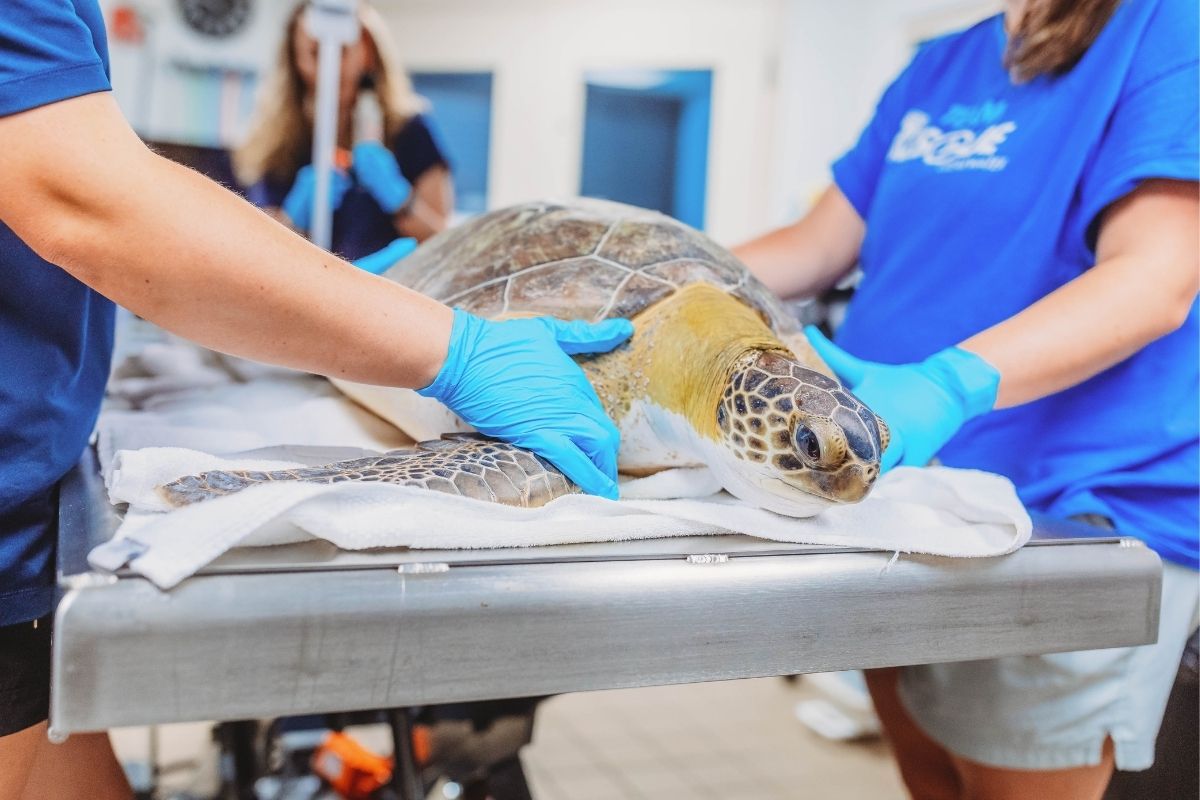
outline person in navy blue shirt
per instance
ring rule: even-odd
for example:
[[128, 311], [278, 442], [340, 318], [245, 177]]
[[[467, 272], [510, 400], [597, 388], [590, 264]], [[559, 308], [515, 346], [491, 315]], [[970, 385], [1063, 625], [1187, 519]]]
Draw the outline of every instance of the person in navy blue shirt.
[[857, 144], [833, 165], [833, 184], [804, 219], [736, 249], [752, 270], [781, 296], [815, 295], [861, 267], [862, 279], [833, 344], [812, 329], [808, 338], [842, 380], [889, 424], [892, 434], [883, 467], [921, 467], [935, 457], [948, 466], [989, 470], [1011, 478], [1028, 507], [1057, 517], [1090, 519], [1102, 534], [1136, 537], [1159, 553], [1165, 562], [1159, 643], [1144, 647], [906, 668], [868, 673], [870, 689], [910, 790], [918, 797], [961, 798], [1100, 797], [1113, 769], [1143, 770], [1153, 762], [1155, 737], [1184, 644], [1197, 624], [1198, 452], [1198, 190], [1197, 7], [1193, 0], [1009, 0], [1005, 14], [925, 44], [885, 93]]
[[[333, 211], [332, 250], [348, 259], [357, 259], [380, 250], [399, 236], [423, 241], [447, 227], [453, 207], [453, 188], [449, 163], [434, 134], [432, 119], [422, 112], [422, 104], [400, 64], [394, 43], [378, 12], [366, 3], [360, 5], [361, 39], [343, 50], [337, 141], [348, 157], [333, 175], [330, 200]], [[311, 222], [315, 176], [310, 162], [315, 101], [317, 43], [303, 25], [303, 3], [289, 17], [273, 77], [269, 77], [262, 105], [251, 134], [234, 157], [239, 181], [248, 187], [247, 198], [297, 230], [306, 233]], [[369, 123], [356, 119], [358, 108], [375, 108], [378, 119]], [[355, 128], [377, 126], [373, 137]], [[355, 144], [357, 136], [369, 137]]]
[[[112, 353], [114, 301], [167, 328], [216, 350], [350, 380], [409, 388], [439, 400], [482, 432], [527, 447], [558, 466], [585, 491], [615, 498], [618, 433], [571, 354], [607, 351], [632, 335], [627, 319], [593, 325], [545, 318], [489, 322], [436, 302], [334, 257], [218, 185], [153, 153], [136, 137], [111, 97], [104, 23], [96, 0], [5, 0], [0, 18], [0, 339], [0, 800], [110, 800], [131, 795], [105, 735], [74, 735], [62, 746], [46, 740], [58, 481], [79, 460], [97, 416]], [[373, 190], [395, 194], [394, 185], [379, 181]]]

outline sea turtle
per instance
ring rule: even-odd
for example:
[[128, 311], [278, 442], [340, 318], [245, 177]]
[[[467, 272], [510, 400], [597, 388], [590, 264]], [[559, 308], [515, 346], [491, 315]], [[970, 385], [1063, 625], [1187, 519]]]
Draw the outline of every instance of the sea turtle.
[[[472, 313], [494, 319], [541, 315], [596, 321], [619, 316], [632, 317], [637, 330], [631, 341], [609, 354], [578, 359], [606, 409], [621, 429], [620, 471], [645, 475], [674, 466], [707, 465], [730, 493], [763, 508], [793, 516], [810, 516], [832, 503], [862, 500], [876, 479], [888, 434], [885, 424], [845, 389], [812, 351], [793, 317], [731, 254], [695, 230], [656, 212], [605, 201], [583, 200], [566, 203], [528, 203], [490, 212], [435, 237], [384, 276]], [[468, 429], [446, 407], [410, 391], [334, 380], [342, 391], [422, 442], [416, 449], [310, 469], [272, 473], [213, 473], [183, 479], [163, 489], [173, 503], [182, 504], [268, 480], [378, 480], [411, 484], [516, 505], [535, 506], [577, 489], [549, 464], [513, 446], [473, 437], [436, 438]]]

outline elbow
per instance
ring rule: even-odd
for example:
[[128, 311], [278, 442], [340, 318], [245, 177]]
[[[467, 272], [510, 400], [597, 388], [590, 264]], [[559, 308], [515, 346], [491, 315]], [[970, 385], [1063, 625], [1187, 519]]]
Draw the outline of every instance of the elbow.
[[1116, 308], [1123, 308], [1125, 318], [1144, 331], [1147, 342], [1169, 335], [1185, 325], [1192, 313], [1200, 290], [1200, 254], [1191, 246], [1185, 248], [1173, 248], [1157, 254], [1147, 254], [1139, 258], [1115, 259], [1108, 263], [1114, 266], [1120, 264], [1125, 273], [1113, 285]]
[[122, 264], [118, 254], [130, 248], [131, 221], [137, 218], [139, 198], [146, 196], [146, 187], [133, 179], [103, 181], [47, 183], [42, 185], [29, 213], [22, 216], [19, 229], [14, 225], [15, 232], [43, 259], [65, 270], [90, 287], [103, 291], [111, 269]]
[[41, 213], [16, 232], [30, 248], [46, 261], [65, 270], [87, 285], [95, 289], [102, 278], [100, 272], [104, 254], [113, 252], [115, 243], [109, 239], [113, 227], [103, 215], [92, 213], [84, 206], [68, 202], [47, 202]]
[[1170, 296], [1166, 317], [1166, 322], [1169, 327], [1168, 333], [1176, 331], [1184, 325], [1194, 312], [1198, 295], [1200, 295], [1200, 254], [1193, 250], [1186, 259], [1188, 269], [1182, 269], [1177, 272], [1181, 280]]
[[36, 204], [40, 207], [36, 213], [25, 215], [12, 225], [13, 230], [29, 248], [45, 261], [65, 269], [84, 282], [88, 283], [86, 274], [81, 274], [81, 267], [90, 261], [87, 252], [89, 248], [88, 221], [85, 214], [72, 204], [57, 202], [49, 197]]
[[1195, 280], [1190, 280], [1173, 287], [1166, 287], [1160, 296], [1160, 302], [1154, 305], [1153, 313], [1147, 315], [1152, 331], [1154, 339], [1171, 334], [1183, 327], [1192, 314], [1200, 287]]
[[1173, 302], [1167, 306], [1161, 316], [1159, 336], [1165, 336], [1182, 328], [1191, 315], [1195, 305], [1196, 293], [1194, 292], [1188, 295], [1173, 298]]
[[[119, 263], [118, 253], [130, 245], [127, 222], [138, 203], [146, 204], [158, 159], [133, 133], [108, 92], [100, 92], [41, 106], [24, 114], [4, 118], [0, 139], [7, 148], [17, 147], [17, 155], [5, 160], [4, 189], [0, 194], [0, 219], [41, 258], [62, 268], [93, 288], [108, 264]], [[78, 131], [87, 131], [86, 146], [80, 147]]]

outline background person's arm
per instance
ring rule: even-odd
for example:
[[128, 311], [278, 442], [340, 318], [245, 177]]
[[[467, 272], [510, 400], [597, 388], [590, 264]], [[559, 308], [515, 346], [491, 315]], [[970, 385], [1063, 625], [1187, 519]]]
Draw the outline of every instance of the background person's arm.
[[5, 175], [5, 189], [0, 194], [0, 217], [34, 250], [112, 300], [182, 336], [223, 352], [362, 382], [407, 387], [429, 385], [446, 357], [452, 322], [451, 310], [434, 300], [357, 269], [306, 241], [216, 184], [149, 151], [130, 129], [109, 93], [97, 93], [0, 118], [0, 174]]
[[960, 346], [991, 364], [1001, 373], [996, 408], [1019, 405], [1073, 386], [1122, 361], [1151, 342], [1179, 328], [1186, 320], [1200, 287], [1200, 194], [1196, 182], [1149, 180], [1109, 208], [1102, 221], [1096, 248], [1097, 262], [1091, 269], [1015, 316], [966, 340]]
[[424, 171], [416, 180], [409, 200], [395, 215], [395, 224], [398, 235], [404, 237], [412, 237], [422, 242], [448, 227], [454, 207], [454, 189], [451, 173], [445, 166], [438, 164]]
[[810, 297], [829, 289], [849, 273], [857, 261], [865, 233], [865, 225], [855, 209], [836, 185], [830, 185], [806, 215], [796, 222], [733, 248], [733, 253], [773, 292], [783, 298]]

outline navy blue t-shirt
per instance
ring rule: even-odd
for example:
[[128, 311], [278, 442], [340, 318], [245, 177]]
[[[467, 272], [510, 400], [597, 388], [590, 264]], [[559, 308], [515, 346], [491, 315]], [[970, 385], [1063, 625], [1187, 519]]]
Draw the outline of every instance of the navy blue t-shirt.
[[[95, 422], [108, 374], [113, 338], [114, 306], [62, 270], [39, 257], [0, 219], [0, 533], [0, 627], [44, 616], [51, 610], [54, 583], [55, 485], [80, 457]], [[107, 48], [101, 13], [95, 0], [4, 0], [0, 21], [0, 117], [81, 95], [109, 90]], [[19, 186], [6, 185], [2, 191], [21, 191]], [[80, 140], [86, 147], [86, 132], [80, 132]]]
[[[353, 182], [333, 216], [331, 250], [347, 260], [357, 259], [380, 250], [398, 237], [393, 217], [384, 211], [365, 188]], [[430, 168], [440, 165], [449, 167], [449, 163], [434, 134], [432, 120], [419, 114], [412, 118], [390, 143], [390, 148], [406, 180], [412, 185]], [[246, 198], [261, 208], [280, 207], [292, 186], [294, 175], [285, 180], [267, 177], [250, 187]]]
[[[1098, 221], [1104, 209], [1149, 178], [1195, 181], [1200, 175], [1197, 5], [1194, 0], [1125, 0], [1079, 63], [1066, 74], [1014, 85], [1001, 62], [1007, 39], [1001, 16], [925, 45], [884, 95], [857, 145], [833, 165], [834, 180], [867, 224], [861, 259], [864, 277], [836, 340], [854, 355], [888, 363], [914, 362], [1019, 313], [1094, 265]], [[988, 414], [967, 424], [938, 455], [946, 465], [990, 470], [1011, 477], [1028, 507], [1058, 515], [1094, 513], [1110, 516], [1123, 533], [1139, 537], [1170, 561], [1198, 568], [1200, 444], [1197, 409], [1200, 405], [1200, 329], [1195, 302], [1184, 326], [1080, 385], [1029, 404]]]

